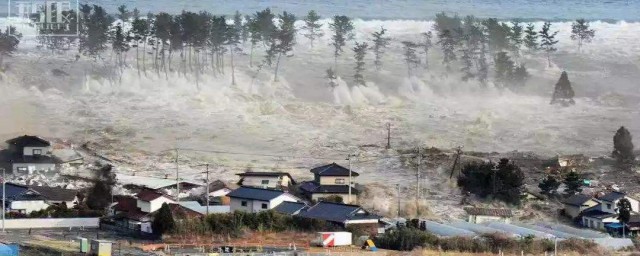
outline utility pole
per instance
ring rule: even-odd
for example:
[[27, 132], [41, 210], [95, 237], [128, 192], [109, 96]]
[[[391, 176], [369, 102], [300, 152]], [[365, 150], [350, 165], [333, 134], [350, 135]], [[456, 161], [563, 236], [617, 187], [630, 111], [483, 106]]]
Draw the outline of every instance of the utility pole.
[[386, 149], [390, 149], [391, 148], [390, 141], [390, 137], [391, 123], [387, 123], [387, 144]]
[[179, 172], [179, 151], [177, 147], [175, 150], [176, 157], [175, 161], [176, 165], [176, 199], [179, 203], [180, 200], [179, 195], [180, 191]]
[[349, 182], [348, 189], [348, 204], [352, 204], [353, 203], [352, 200], [352, 163], [351, 158], [356, 156], [354, 155], [356, 154], [349, 154], [347, 158], [347, 159], [349, 162], [349, 177], [348, 184]]
[[0, 168], [1, 169], [2, 169], [2, 195], [3, 193], [2, 201], [2, 233], [5, 233], [5, 218], [6, 208], [5, 210], [6, 204], [6, 176], [5, 169], [3, 168]]
[[417, 177], [416, 184], [416, 213], [418, 217], [420, 212], [419, 209], [419, 205], [420, 191], [420, 171], [422, 156], [420, 153], [420, 147], [418, 147], [417, 150], [417, 154], [416, 156], [417, 160], [416, 179]]
[[206, 189], [206, 216], [210, 215], [209, 214], [210, 197], [209, 192], [210, 194], [209, 187], [209, 163], [205, 164], [206, 168], [206, 185], [205, 183]]
[[400, 207], [401, 203], [400, 194], [400, 184], [396, 184], [397, 194], [397, 217], [400, 217]]
[[497, 165], [491, 170], [493, 171], [492, 180], [492, 185], [493, 187], [492, 192], [492, 196], [495, 197], [497, 191], [496, 182], [496, 174], [499, 169], [498, 169]]
[[462, 147], [460, 146], [459, 145], [456, 149], [456, 157], [455, 157], [453, 165], [451, 171], [450, 175], [450, 179], [452, 178], [455, 171], [455, 169], [459, 160], [460, 156], [462, 152]]

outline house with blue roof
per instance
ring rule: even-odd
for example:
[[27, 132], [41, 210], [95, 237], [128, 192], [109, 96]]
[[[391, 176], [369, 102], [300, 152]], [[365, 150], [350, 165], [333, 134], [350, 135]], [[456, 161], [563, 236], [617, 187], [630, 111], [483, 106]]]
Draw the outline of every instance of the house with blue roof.
[[273, 209], [276, 212], [287, 215], [296, 215], [307, 210], [309, 207], [306, 203], [300, 202], [291, 202], [285, 201], [280, 204]]
[[[317, 167], [310, 170], [314, 175], [314, 180], [301, 183], [300, 190], [310, 199], [316, 201], [321, 201], [326, 198], [334, 196], [341, 197], [345, 203], [353, 203], [357, 202], [357, 196], [360, 192], [355, 187], [355, 180], [359, 175], [358, 173], [334, 163]], [[351, 184], [349, 184], [349, 179], [351, 179]], [[350, 190], [352, 195], [349, 195]], [[349, 188], [351, 185], [351, 190]]]
[[226, 195], [230, 198], [230, 211], [240, 211], [254, 213], [267, 210], [271, 210], [275, 208], [283, 202], [301, 202], [302, 200], [286, 192], [279, 190], [250, 187], [246, 187], [242, 186]]
[[381, 216], [372, 213], [358, 205], [346, 204], [320, 201], [315, 205], [301, 212], [296, 216], [325, 221], [345, 228], [355, 226], [372, 234], [377, 234], [382, 226], [380, 222]]

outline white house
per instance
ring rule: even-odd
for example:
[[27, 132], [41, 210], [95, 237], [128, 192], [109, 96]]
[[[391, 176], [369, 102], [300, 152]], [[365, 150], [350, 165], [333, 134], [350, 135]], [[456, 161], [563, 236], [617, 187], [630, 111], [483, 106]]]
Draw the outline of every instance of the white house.
[[467, 207], [463, 209], [468, 213], [468, 222], [477, 224], [489, 222], [494, 222], [498, 221], [501, 222], [510, 223], [513, 216], [513, 212], [509, 209], [486, 208]]
[[616, 213], [617, 203], [623, 198], [627, 199], [630, 203], [633, 212], [639, 212], [639, 208], [640, 208], [638, 200], [635, 199], [628, 196], [622, 192], [613, 191], [608, 193], [601, 197], [597, 198], [601, 203], [600, 211], [610, 213]]
[[169, 203], [167, 204], [176, 203], [173, 199], [166, 195], [159, 192], [154, 191], [150, 190], [143, 190], [136, 195], [137, 202], [136, 204], [140, 211], [145, 213], [149, 213], [154, 212], [160, 209], [164, 203]]
[[300, 199], [286, 192], [277, 190], [249, 187], [240, 187], [227, 195], [230, 199], [230, 211], [238, 211], [251, 212], [253, 213], [273, 209], [281, 203], [286, 201], [289, 202], [299, 202]]
[[54, 171], [56, 168], [56, 164], [60, 161], [51, 154], [51, 146], [50, 142], [36, 136], [23, 135], [6, 141], [8, 148], [8, 160], [11, 165], [12, 173], [26, 174], [30, 174], [41, 171], [45, 172]]
[[[355, 180], [359, 175], [358, 173], [350, 170], [335, 163], [334, 163], [310, 169], [314, 176], [314, 180], [302, 182], [300, 188], [309, 199], [316, 201], [321, 201], [326, 198], [336, 196], [341, 197], [345, 203], [353, 203], [357, 201], [357, 196], [359, 192], [355, 187]], [[349, 201], [349, 190], [351, 190], [351, 199]], [[351, 189], [349, 183], [349, 178], [351, 175]]]
[[[6, 210], [10, 212], [15, 212], [25, 214], [30, 214], [31, 212], [46, 209], [52, 205], [65, 204], [68, 208], [72, 208], [78, 202], [77, 191], [51, 187], [31, 186], [21, 185], [10, 183], [5, 183], [6, 197]], [[0, 189], [0, 197], [2, 196], [2, 192]]]
[[295, 182], [289, 173], [283, 172], [245, 172], [237, 174], [241, 178], [238, 184], [242, 186], [246, 186], [263, 188], [276, 189], [286, 189], [290, 186], [295, 184]]

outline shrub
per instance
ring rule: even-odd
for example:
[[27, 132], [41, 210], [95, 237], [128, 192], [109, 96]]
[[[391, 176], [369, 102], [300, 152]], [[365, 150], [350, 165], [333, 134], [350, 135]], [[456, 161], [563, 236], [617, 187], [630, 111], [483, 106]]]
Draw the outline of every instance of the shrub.
[[435, 244], [438, 239], [435, 235], [412, 228], [400, 228], [398, 229], [393, 229], [389, 230], [383, 235], [375, 238], [375, 243], [379, 248], [395, 250], [409, 251], [415, 248], [420, 247], [424, 247], [430, 244]]

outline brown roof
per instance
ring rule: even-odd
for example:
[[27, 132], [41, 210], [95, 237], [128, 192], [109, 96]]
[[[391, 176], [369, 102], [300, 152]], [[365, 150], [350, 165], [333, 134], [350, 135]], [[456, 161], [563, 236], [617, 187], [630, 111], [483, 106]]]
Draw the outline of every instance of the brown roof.
[[172, 213], [175, 217], [183, 217], [189, 219], [203, 216], [204, 215], [196, 211], [190, 209], [178, 204], [169, 204], [169, 207]]
[[140, 200], [149, 202], [161, 197], [165, 196], [163, 197], [171, 198], [166, 195], [162, 194], [162, 193], [151, 190], [143, 190], [137, 194], [136, 197]]
[[465, 207], [464, 210], [470, 215], [475, 215], [492, 216], [507, 217], [511, 217], [513, 216], [513, 212], [509, 209], [497, 208], [483, 208], [469, 207]]
[[117, 203], [114, 207], [115, 212], [116, 211], [123, 212], [132, 212], [137, 210], [137, 202], [136, 198], [129, 196], [114, 196], [114, 200], [115, 199]]

